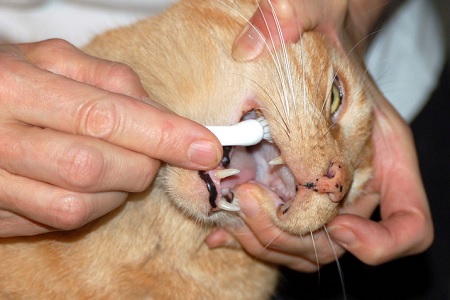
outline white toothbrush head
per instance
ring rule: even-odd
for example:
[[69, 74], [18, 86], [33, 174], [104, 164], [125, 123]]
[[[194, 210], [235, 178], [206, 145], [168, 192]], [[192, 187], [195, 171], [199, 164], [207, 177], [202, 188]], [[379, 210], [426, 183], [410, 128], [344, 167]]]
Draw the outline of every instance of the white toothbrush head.
[[264, 139], [271, 141], [271, 139], [267, 121], [263, 118], [259, 118], [258, 120], [251, 119], [242, 121], [242, 122], [229, 126], [206, 126], [210, 131], [214, 133], [221, 143], [222, 146], [250, 146], [255, 145], [259, 143]]

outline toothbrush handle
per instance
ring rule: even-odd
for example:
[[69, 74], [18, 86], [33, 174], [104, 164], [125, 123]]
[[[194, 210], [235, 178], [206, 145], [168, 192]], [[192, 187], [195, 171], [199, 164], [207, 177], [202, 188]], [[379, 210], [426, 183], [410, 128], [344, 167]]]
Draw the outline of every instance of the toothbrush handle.
[[231, 126], [206, 126], [210, 131], [214, 133], [221, 143], [222, 146], [249, 146], [258, 144], [263, 139], [264, 133], [263, 126], [256, 120], [246, 120]]

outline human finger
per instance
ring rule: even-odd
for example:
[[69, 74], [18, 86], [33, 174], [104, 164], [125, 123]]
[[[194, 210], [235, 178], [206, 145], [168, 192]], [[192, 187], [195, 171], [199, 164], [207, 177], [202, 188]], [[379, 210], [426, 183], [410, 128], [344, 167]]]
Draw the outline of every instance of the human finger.
[[6, 211], [0, 210], [0, 227], [1, 225], [0, 234], [0, 238], [10, 237], [25, 236], [31, 236], [51, 232], [55, 230], [55, 229], [33, 221], [22, 216]]
[[348, 5], [347, 1], [331, 1], [327, 0], [309, 1], [277, 0], [279, 1], [262, 0], [259, 5], [257, 10], [248, 22], [246, 26], [238, 36], [233, 46], [233, 57], [239, 61], [244, 61], [251, 60], [257, 57], [262, 53], [264, 49], [272, 49], [278, 46], [281, 41], [288, 42], [294, 42], [298, 40], [303, 32], [311, 30], [318, 30], [330, 36], [334, 40], [338, 42], [339, 32], [343, 27], [344, 22]]
[[381, 222], [375, 222], [356, 216], [349, 216], [333, 229], [331, 235], [338, 243], [363, 261], [370, 264], [379, 264], [400, 257], [419, 253], [429, 247], [433, 239], [433, 225], [428, 202], [420, 175], [418, 163], [411, 132], [408, 126], [382, 95], [377, 94], [375, 106], [375, 122], [373, 136], [375, 155], [373, 160], [374, 168], [374, 178], [369, 185], [368, 189], [369, 193], [377, 194], [380, 199], [380, 206]]
[[[301, 265], [304, 271], [312, 271], [317, 270], [317, 266], [328, 263], [335, 260], [343, 253], [343, 249], [333, 244], [324, 231], [311, 232], [302, 236], [293, 235], [275, 226], [269, 216], [265, 215], [264, 210], [260, 209], [263, 199], [258, 198], [262, 193], [257, 193], [258, 185], [251, 183], [247, 183], [240, 186], [235, 192], [236, 197], [238, 198], [241, 209], [241, 217], [246, 226], [239, 227], [237, 229], [233, 227], [229, 229], [233, 235], [247, 251], [256, 256], [258, 255], [264, 259], [277, 259], [277, 261], [269, 261], [273, 263], [282, 263], [291, 268], [299, 269]], [[282, 255], [286, 255], [286, 261], [282, 261]], [[304, 261], [310, 261], [309, 265]], [[261, 252], [263, 249], [265, 253]]]
[[60, 39], [52, 39], [34, 43], [17, 45], [25, 60], [34, 65], [44, 70], [70, 78], [74, 80], [98, 87], [112, 92], [126, 95], [138, 99], [143, 99], [149, 96], [142, 85], [138, 75], [132, 68], [125, 64], [106, 60], [89, 55], [85, 53], [68, 42]]
[[[423, 228], [426, 227], [427, 220], [422, 215], [411, 213], [406, 213], [393, 216], [386, 220], [379, 222], [372, 221], [368, 219], [353, 215], [347, 215], [345, 221], [341, 221], [339, 225], [334, 227], [330, 228], [330, 235], [332, 239], [363, 262], [372, 265], [378, 265], [392, 260], [398, 258], [419, 253], [428, 247], [431, 242], [423, 243]], [[417, 247], [418, 243], [422, 246]], [[430, 237], [432, 240], [432, 233]]]
[[[222, 155], [222, 149], [216, 137], [209, 131], [201, 125], [171, 113], [163, 112], [155, 107], [133, 98], [101, 89], [49, 72], [44, 72], [39, 68], [32, 65], [22, 63], [13, 56], [2, 60], [4, 64], [2, 71], [3, 86], [15, 86], [19, 80], [22, 86], [11, 95], [11, 90], [1, 90], [0, 99], [1, 109], [0, 113], [5, 120], [18, 121], [32, 125], [73, 134], [89, 136], [102, 139], [108, 142], [170, 163], [181, 167], [199, 169], [207, 169], [217, 165]], [[41, 78], [37, 82], [34, 78]]]
[[[116, 208], [126, 200], [127, 193], [121, 192], [109, 192], [92, 194], [71, 192], [52, 185], [11, 174], [3, 170], [0, 170], [0, 212], [1, 210], [0, 219], [0, 236], [28, 235], [57, 230], [68, 230], [78, 228], [87, 223]], [[29, 229], [33, 230], [30, 234]]]
[[238, 227], [233, 227], [227, 229], [246, 251], [256, 259], [271, 263], [271, 264], [287, 266], [294, 270], [305, 272], [316, 272], [320, 267], [316, 260], [312, 261], [305, 258], [299, 255], [292, 254], [282, 251], [276, 250], [270, 247], [270, 244], [262, 244], [260, 240], [256, 237], [254, 232], [250, 228], [245, 225]]
[[4, 124], [0, 130], [0, 167], [13, 174], [48, 183], [73, 191], [86, 192], [101, 192], [115, 190], [131, 192], [138, 192], [146, 189], [153, 180], [159, 168], [159, 161], [121, 147], [118, 147], [100, 140], [82, 136], [69, 136], [68, 134], [52, 130], [21, 124], [11, 123], [13, 124]]

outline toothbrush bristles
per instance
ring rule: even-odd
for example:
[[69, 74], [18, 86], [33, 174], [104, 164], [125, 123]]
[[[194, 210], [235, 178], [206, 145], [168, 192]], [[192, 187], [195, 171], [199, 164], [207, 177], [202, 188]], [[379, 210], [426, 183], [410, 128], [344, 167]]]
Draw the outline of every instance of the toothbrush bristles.
[[269, 124], [266, 118], [262, 117], [257, 118], [257, 120], [261, 125], [262, 125], [264, 134], [263, 137], [263, 139], [271, 143], [273, 143], [273, 141], [269, 126]]

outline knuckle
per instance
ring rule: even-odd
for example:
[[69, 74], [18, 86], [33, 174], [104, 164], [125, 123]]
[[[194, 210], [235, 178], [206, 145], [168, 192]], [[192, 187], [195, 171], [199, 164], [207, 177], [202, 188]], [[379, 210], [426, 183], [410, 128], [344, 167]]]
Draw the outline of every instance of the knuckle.
[[124, 79], [128, 78], [130, 77], [135, 79], [138, 78], [137, 73], [128, 65], [124, 63], [116, 62], [112, 62], [110, 66], [109, 74], [113, 77], [118, 77]]
[[115, 131], [118, 120], [118, 111], [116, 105], [112, 101], [104, 100], [96, 100], [98, 101], [87, 102], [80, 110], [77, 127], [80, 134], [90, 136], [107, 140], [112, 136]]
[[318, 272], [320, 269], [322, 267], [315, 262], [312, 262], [304, 259], [300, 259], [300, 257], [297, 261], [289, 265], [288, 267], [293, 270], [299, 272], [307, 273], [311, 273]]
[[275, 11], [276, 14], [279, 19], [289, 19], [293, 17], [294, 17], [294, 9], [292, 5], [291, 1], [285, 0], [279, 0], [273, 1], [273, 0], [270, 2], [267, 1], [268, 5], [267, 4], [268, 11], [272, 12], [272, 6]]
[[17, 132], [9, 128], [8, 129], [8, 125], [3, 125], [0, 129], [0, 156], [2, 159], [2, 167], [7, 168], [14, 167], [18, 159], [20, 160], [26, 157], [28, 150], [23, 146], [23, 142], [17, 138]]
[[[21, 71], [24, 65], [23, 63], [24, 59], [23, 59], [21, 51], [16, 47], [12, 45], [2, 45], [0, 48], [0, 66], [1, 64], [0, 73], [0, 81], [2, 82], [1, 89], [2, 95], [5, 92], [9, 94], [11, 93], [11, 86], [14, 86], [15, 82], [22, 72]], [[0, 97], [3, 101], [9, 99], [6, 97]]]
[[72, 44], [65, 40], [57, 38], [51, 38], [53, 39], [44, 40], [46, 41], [37, 42], [37, 45], [40, 45], [45, 47], [46, 48], [54, 49], [56, 51], [64, 51], [76, 49], [75, 48]]
[[27, 49], [26, 53], [25, 53], [27, 60], [41, 67], [46, 68], [49, 66], [53, 65], [53, 61], [58, 57], [66, 57], [68, 53], [73, 51], [77, 48], [70, 43], [62, 39], [54, 38], [30, 44], [24, 49]]
[[388, 261], [388, 260], [385, 255], [381, 252], [375, 252], [377, 253], [373, 253], [369, 256], [362, 259], [362, 261], [368, 265], [372, 266], [376, 266]]
[[381, 246], [377, 247], [371, 247], [371, 251], [363, 254], [359, 259], [368, 265], [372, 266], [376, 266], [384, 263], [390, 260], [391, 259], [393, 254], [389, 247], [383, 247]]
[[55, 219], [52, 225], [56, 228], [62, 230], [72, 230], [81, 227], [89, 221], [91, 215], [91, 211], [84, 196], [80, 194], [76, 194], [70, 193], [56, 199], [52, 203], [53, 207], [49, 208], [54, 212]]
[[153, 181], [155, 177], [160, 165], [159, 161], [151, 159], [152, 158], [146, 157], [145, 156], [145, 161], [141, 164], [141, 168], [142, 172], [140, 176], [138, 176], [139, 179], [134, 190], [131, 192], [141, 192], [147, 189]]
[[177, 130], [179, 130], [174, 122], [168, 119], [167, 119], [159, 123], [159, 127], [157, 131], [154, 132], [154, 136], [153, 140], [155, 141], [158, 146], [157, 150], [161, 152], [159, 153], [165, 152], [169, 154], [176, 154], [179, 150], [183, 148], [182, 146], [183, 140], [177, 137]]
[[58, 171], [61, 178], [72, 187], [83, 190], [88, 190], [96, 186], [101, 179], [104, 167], [104, 162], [102, 153], [96, 148], [86, 145], [76, 145], [71, 147], [70, 147], [64, 152], [63, 156], [58, 165]]
[[110, 79], [107, 85], [107, 89], [112, 90], [119, 90], [120, 87], [124, 87], [133, 86], [140, 83], [140, 79], [138, 75], [129, 65], [122, 63], [115, 62], [111, 62], [106, 77]]

